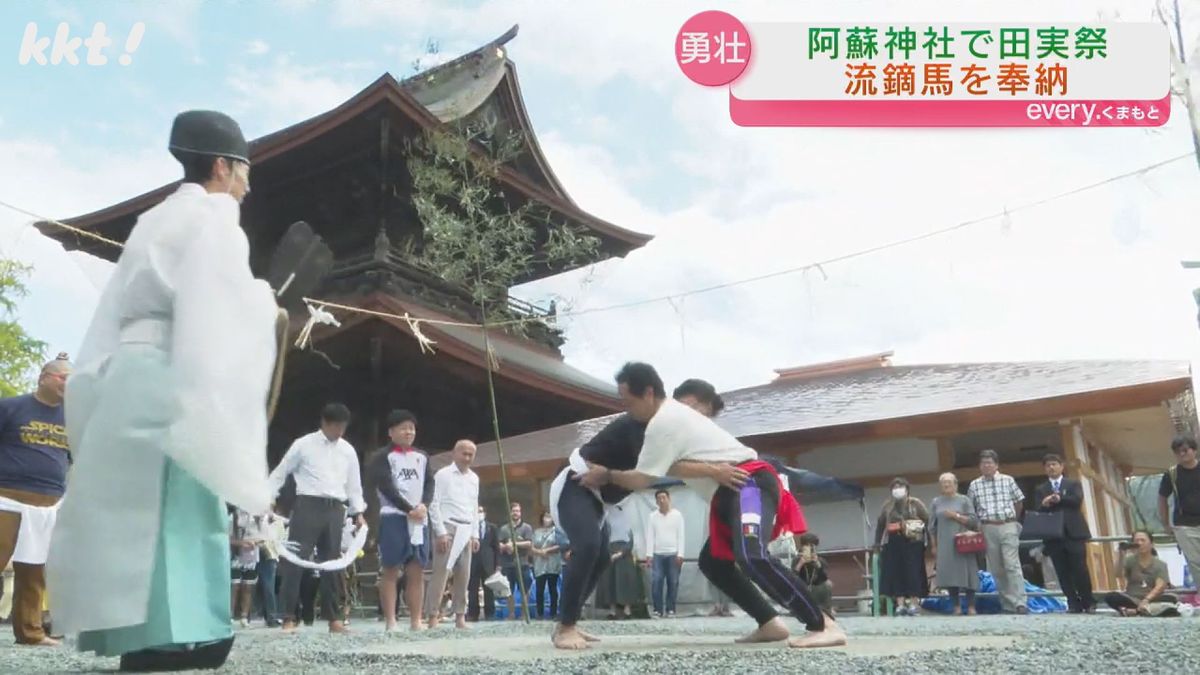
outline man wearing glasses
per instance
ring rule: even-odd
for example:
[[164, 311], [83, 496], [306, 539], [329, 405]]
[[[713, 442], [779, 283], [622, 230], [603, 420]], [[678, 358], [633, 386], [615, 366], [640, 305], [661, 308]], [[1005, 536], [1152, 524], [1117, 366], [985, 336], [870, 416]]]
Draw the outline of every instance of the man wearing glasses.
[[65, 353], [46, 364], [39, 373], [36, 392], [0, 400], [0, 570], [12, 562], [14, 571], [12, 626], [17, 644], [39, 646], [57, 646], [59, 642], [48, 636], [43, 629], [42, 610], [46, 589], [44, 569], [58, 503], [64, 493], [70, 457], [65, 428], [63, 404], [65, 384], [72, 367]]

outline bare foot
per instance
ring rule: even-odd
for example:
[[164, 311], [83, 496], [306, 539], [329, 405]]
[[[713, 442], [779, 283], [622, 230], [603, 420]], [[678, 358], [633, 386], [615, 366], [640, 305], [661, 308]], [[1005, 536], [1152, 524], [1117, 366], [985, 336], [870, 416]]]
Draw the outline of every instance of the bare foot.
[[298, 629], [298, 625], [294, 622], [285, 620], [282, 626], [282, 633], [295, 633]]
[[587, 640], [583, 637], [575, 627], [560, 627], [552, 636], [552, 642], [556, 649], [571, 650], [579, 650], [586, 649], [590, 647]]
[[827, 620], [825, 629], [819, 632], [808, 632], [803, 636], [788, 640], [789, 647], [798, 648], [815, 648], [841, 646], [847, 644], [846, 634], [837, 624]]
[[600, 638], [593, 635], [576, 627], [576, 631], [585, 641], [590, 642], [600, 642]]
[[753, 643], [772, 642], [784, 640], [789, 637], [789, 632], [786, 626], [780, 618], [776, 617], [745, 636], [735, 639], [735, 643]]
[[329, 632], [332, 634], [344, 634], [350, 632], [341, 621], [335, 620], [329, 622]]
[[426, 628], [425, 624], [419, 620], [410, 623], [410, 632], [421, 632], [427, 629]]
[[443, 618], [439, 615], [435, 615], [430, 617], [428, 621], [428, 628], [432, 629], [437, 628]]
[[455, 626], [458, 629], [469, 629], [466, 619], [464, 615], [456, 615]]
[[60, 641], [51, 637], [47, 636], [41, 639], [40, 641], [32, 643], [28, 643], [28, 646], [49, 647], [56, 647], [61, 645]]
[[396, 620], [386, 621], [384, 632], [391, 632], [396, 630]]

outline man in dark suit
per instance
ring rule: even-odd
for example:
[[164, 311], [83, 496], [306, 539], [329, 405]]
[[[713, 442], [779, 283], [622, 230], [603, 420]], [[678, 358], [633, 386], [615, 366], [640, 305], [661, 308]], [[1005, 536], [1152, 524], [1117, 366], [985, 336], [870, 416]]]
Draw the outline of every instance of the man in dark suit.
[[[485, 580], [498, 569], [499, 551], [498, 529], [496, 525], [486, 521], [486, 512], [481, 504], [478, 518], [480, 530], [478, 534], [479, 550], [473, 555], [468, 590], [468, 609], [466, 617], [468, 621], [478, 621], [480, 614], [479, 590]], [[483, 585], [484, 601], [484, 617], [487, 621], [495, 617], [495, 600], [492, 590]]]
[[1069, 611], [1073, 613], [1093, 612], [1095, 607], [1091, 581], [1086, 559], [1086, 543], [1091, 537], [1090, 530], [1082, 512], [1083, 490], [1080, 481], [1067, 478], [1063, 475], [1063, 460], [1058, 454], [1047, 454], [1042, 461], [1048, 480], [1038, 485], [1034, 492], [1034, 502], [1038, 511], [1047, 512], [1061, 512], [1063, 517], [1063, 539], [1044, 539], [1044, 551], [1050, 556], [1062, 590], [1067, 599]]

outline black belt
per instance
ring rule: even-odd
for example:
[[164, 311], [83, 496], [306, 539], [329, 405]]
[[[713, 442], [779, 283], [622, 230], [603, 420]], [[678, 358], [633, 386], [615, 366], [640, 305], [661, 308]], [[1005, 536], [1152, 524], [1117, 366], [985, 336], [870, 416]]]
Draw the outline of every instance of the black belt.
[[303, 499], [312, 500], [320, 502], [340, 505], [344, 506], [346, 500], [331, 497], [308, 495], [297, 495], [297, 499]]
[[469, 521], [465, 521], [450, 519], [448, 522], [458, 525], [469, 526], [473, 524]]

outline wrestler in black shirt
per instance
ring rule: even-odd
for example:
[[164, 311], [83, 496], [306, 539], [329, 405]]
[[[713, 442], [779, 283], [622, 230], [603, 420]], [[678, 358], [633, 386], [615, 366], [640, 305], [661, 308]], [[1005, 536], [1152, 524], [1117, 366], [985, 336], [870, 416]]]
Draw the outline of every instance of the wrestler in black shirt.
[[[636, 466], [644, 438], [646, 423], [638, 421], [628, 414], [621, 414], [618, 418], [612, 421], [580, 448], [580, 455], [589, 462], [615, 470], [631, 470]], [[602, 486], [600, 493], [602, 500], [608, 504], [617, 504], [632, 492], [613, 484]]]

